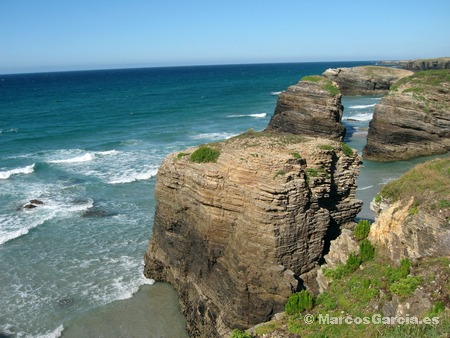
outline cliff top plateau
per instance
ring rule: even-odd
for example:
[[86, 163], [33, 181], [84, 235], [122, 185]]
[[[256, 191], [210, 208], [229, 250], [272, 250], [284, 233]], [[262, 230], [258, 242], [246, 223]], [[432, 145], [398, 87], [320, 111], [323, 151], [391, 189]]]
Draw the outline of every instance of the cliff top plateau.
[[437, 69], [450, 69], [450, 57], [441, 57], [443, 58], [420, 59], [412, 60], [390, 61], [381, 61], [377, 63], [380, 65], [388, 65], [400, 67], [404, 69], [415, 71], [419, 71]]

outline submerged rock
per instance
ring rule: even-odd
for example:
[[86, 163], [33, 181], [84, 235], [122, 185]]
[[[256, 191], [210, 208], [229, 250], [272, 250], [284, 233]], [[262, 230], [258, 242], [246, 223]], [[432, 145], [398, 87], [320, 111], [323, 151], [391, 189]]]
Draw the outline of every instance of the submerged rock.
[[345, 128], [341, 122], [343, 111], [343, 107], [341, 104], [341, 94], [337, 85], [331, 81], [321, 76], [307, 76], [299, 82], [280, 94], [277, 103], [274, 114], [265, 130], [272, 132], [290, 133], [300, 135], [316, 136], [338, 140], [343, 140], [345, 133]]
[[387, 96], [382, 99], [380, 104], [376, 105], [372, 121], [370, 122], [366, 145], [363, 151], [363, 158], [375, 161], [388, 161], [403, 160], [421, 156], [445, 153], [450, 150], [450, 70], [420, 72], [401, 80], [394, 85]]
[[33, 199], [31, 200], [20, 208], [18, 208], [18, 210], [22, 209], [27, 210], [33, 209], [38, 207], [39, 206], [44, 204], [44, 202], [40, 200], [36, 199]]
[[99, 209], [89, 209], [83, 212], [82, 217], [89, 218], [95, 218], [110, 217], [116, 215], [116, 213], [114, 213]]
[[[145, 275], [158, 281], [168, 281], [178, 290], [182, 310], [186, 316], [190, 335], [197, 337], [214, 337], [228, 335], [233, 328], [246, 328], [269, 319], [275, 313], [283, 310], [287, 297], [302, 285], [301, 275], [314, 269], [322, 258], [330, 240], [334, 239], [342, 224], [352, 221], [361, 208], [362, 202], [355, 199], [356, 179], [361, 163], [360, 157], [355, 153], [345, 155], [341, 148], [341, 143], [327, 139], [303, 137], [294, 135], [249, 132], [223, 142], [210, 145], [221, 153], [216, 162], [195, 163], [187, 156], [169, 155], [158, 170], [156, 190], [157, 203], [151, 240], [145, 258]], [[186, 151], [192, 154], [196, 148]]]
[[379, 95], [386, 94], [389, 90], [393, 83], [404, 77], [412, 75], [414, 72], [406, 70], [389, 67], [371, 66], [357, 66], [359, 67], [328, 69], [323, 73], [323, 76], [337, 83], [343, 95]]

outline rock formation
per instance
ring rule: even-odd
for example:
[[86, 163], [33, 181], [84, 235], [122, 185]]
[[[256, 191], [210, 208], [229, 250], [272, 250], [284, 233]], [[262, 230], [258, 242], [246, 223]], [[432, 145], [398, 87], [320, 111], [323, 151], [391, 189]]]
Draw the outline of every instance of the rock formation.
[[412, 75], [413, 72], [406, 70], [389, 67], [371, 66], [357, 66], [359, 67], [328, 69], [322, 74], [327, 78], [337, 83], [343, 95], [375, 95], [386, 94], [389, 90], [393, 83], [404, 77]]
[[220, 155], [215, 162], [197, 163], [190, 159], [196, 148], [170, 155], [164, 160], [158, 172], [156, 190], [157, 205], [152, 236], [145, 258], [145, 276], [170, 283], [178, 290], [182, 310], [186, 316], [190, 335], [197, 337], [212, 337], [225, 336], [234, 328], [246, 328], [269, 319], [274, 313], [283, 310], [287, 297], [301, 286], [302, 282], [299, 276], [315, 268], [342, 224], [352, 221], [363, 203], [355, 199], [356, 179], [361, 162], [357, 154], [342, 150], [343, 145], [336, 141], [285, 134], [249, 132], [226, 141], [209, 145]]
[[438, 69], [450, 69], [450, 57], [442, 57], [444, 58], [420, 59], [415, 60], [393, 61], [382, 61], [378, 63], [381, 65], [388, 65], [400, 67], [404, 69], [415, 71], [420, 71]]
[[341, 104], [341, 95], [339, 89], [335, 83], [321, 76], [309, 76], [304, 78], [299, 82], [280, 94], [274, 113], [267, 127], [266, 131], [280, 132], [284, 132], [301, 135], [318, 136], [342, 141], [345, 134], [345, 129], [341, 122], [343, 112], [343, 108]]
[[450, 158], [431, 161], [418, 165], [399, 179], [390, 183], [383, 188], [380, 194], [372, 204], [372, 208], [377, 213], [376, 222], [372, 225], [369, 238], [372, 242], [385, 248], [388, 255], [393, 261], [398, 262], [403, 258], [417, 259], [424, 257], [431, 257], [450, 256]]
[[363, 151], [363, 157], [370, 160], [379, 161], [391, 161], [407, 159], [420, 156], [444, 153], [450, 150], [450, 70], [420, 72], [401, 80], [394, 85], [387, 96], [382, 99], [381, 104], [376, 105], [372, 121], [370, 122], [367, 143]]

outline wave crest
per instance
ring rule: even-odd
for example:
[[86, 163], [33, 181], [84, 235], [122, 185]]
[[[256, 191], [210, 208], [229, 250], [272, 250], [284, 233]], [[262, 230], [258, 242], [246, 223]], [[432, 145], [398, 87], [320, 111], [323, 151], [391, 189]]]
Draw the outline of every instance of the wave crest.
[[34, 164], [25, 167], [17, 168], [5, 171], [0, 171], [0, 179], [7, 179], [14, 175], [21, 174], [30, 174], [34, 172], [35, 164], [33, 163]]

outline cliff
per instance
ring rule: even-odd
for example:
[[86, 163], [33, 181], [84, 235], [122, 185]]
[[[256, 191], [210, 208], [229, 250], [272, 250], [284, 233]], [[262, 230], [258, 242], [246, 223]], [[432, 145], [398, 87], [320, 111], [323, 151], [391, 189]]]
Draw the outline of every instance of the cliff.
[[384, 186], [380, 193], [372, 203], [371, 207], [377, 214], [376, 222], [372, 225], [369, 238], [374, 243], [384, 247], [392, 261], [398, 262], [404, 258], [416, 259], [426, 257], [450, 256], [450, 158], [431, 161], [418, 165], [400, 178]]
[[308, 76], [303, 79], [280, 94], [274, 113], [266, 129], [267, 131], [276, 132], [283, 132], [301, 135], [318, 136], [342, 141], [345, 134], [345, 129], [341, 122], [343, 112], [343, 108], [341, 104], [341, 94], [337, 85], [331, 81], [321, 76]]
[[317, 266], [342, 224], [352, 221], [363, 203], [355, 199], [356, 179], [361, 162], [357, 154], [341, 143], [324, 139], [282, 134], [248, 132], [229, 140], [170, 155], [164, 160], [157, 174], [156, 197], [157, 203], [152, 236], [145, 258], [145, 276], [169, 282], [178, 290], [182, 309], [187, 318], [188, 330], [193, 337], [213, 337], [224, 336], [234, 328], [246, 328], [269, 319], [275, 313], [283, 309], [288, 296], [302, 286], [301, 275]]
[[370, 122], [366, 145], [363, 151], [363, 157], [370, 160], [379, 161], [390, 161], [406, 159], [420, 156], [445, 153], [450, 150], [450, 70], [430, 71], [420, 72], [398, 81], [391, 89], [388, 95], [382, 99], [380, 104], [376, 105], [372, 121]]
[[433, 70], [442, 69], [450, 69], [450, 57], [442, 57], [444, 58], [420, 59], [415, 60], [393, 61], [382, 61], [378, 63], [381, 65], [390, 65], [400, 67], [404, 69], [415, 71]]
[[373, 66], [359, 66], [359, 67], [328, 69], [323, 73], [323, 76], [337, 83], [343, 95], [377, 95], [386, 94], [392, 85], [394, 83], [400, 79], [413, 74], [413, 72], [406, 70], [389, 67]]

